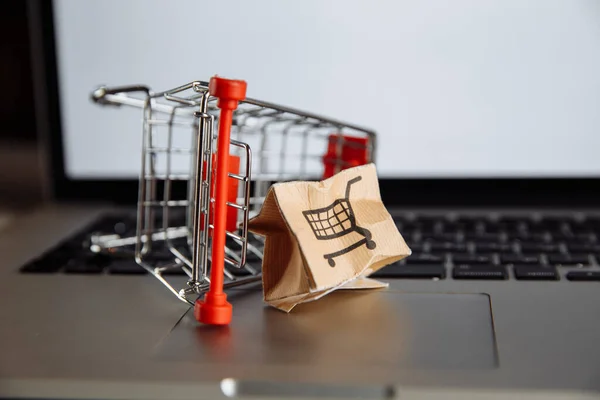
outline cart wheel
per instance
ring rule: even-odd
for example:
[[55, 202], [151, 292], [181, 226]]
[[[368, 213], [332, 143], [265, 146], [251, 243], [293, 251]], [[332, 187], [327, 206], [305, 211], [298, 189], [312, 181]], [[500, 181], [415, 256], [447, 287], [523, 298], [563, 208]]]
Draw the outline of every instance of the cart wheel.
[[367, 249], [371, 250], [376, 248], [376, 244], [375, 241], [369, 240], [368, 241], [367, 239], [366, 244]]
[[335, 267], [335, 262], [333, 258], [329, 258], [328, 261], [328, 262], [330, 266], [331, 267]]

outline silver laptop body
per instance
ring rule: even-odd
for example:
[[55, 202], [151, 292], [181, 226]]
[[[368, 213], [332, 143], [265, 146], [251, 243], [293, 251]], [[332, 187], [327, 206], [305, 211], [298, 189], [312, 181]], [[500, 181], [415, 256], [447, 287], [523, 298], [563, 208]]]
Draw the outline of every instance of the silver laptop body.
[[[301, 305], [289, 315], [264, 305], [260, 283], [229, 290], [229, 299], [234, 307], [233, 323], [227, 328], [203, 327], [196, 322], [188, 305], [178, 300], [151, 276], [102, 273], [23, 273], [20, 269], [106, 214], [131, 210], [136, 199], [116, 207], [109, 197], [119, 191], [135, 194], [135, 182], [79, 182], [66, 178], [56, 123], [58, 106], [51, 98], [57, 89], [51, 45], [43, 30], [32, 29], [37, 68], [40, 131], [47, 140], [49, 181], [54, 190], [54, 199], [0, 231], [0, 294], [0, 398], [154, 399], [173, 398], [215, 399], [222, 398], [326, 398], [421, 399], [570, 398], [600, 398], [600, 284], [596, 281], [576, 281], [566, 278], [570, 271], [600, 272], [597, 256], [590, 252], [588, 267], [557, 267], [558, 280], [545, 281], [517, 279], [514, 268], [508, 266], [506, 280], [454, 279], [454, 263], [444, 263], [445, 275], [440, 279], [389, 279], [389, 290], [334, 293], [318, 301]], [[592, 207], [596, 180], [541, 181], [543, 180], [448, 182], [382, 179], [381, 188], [386, 204], [394, 216], [418, 215], [422, 219], [460, 215], [465, 218], [505, 216], [529, 218], [592, 218], [600, 216], [600, 210]], [[31, 14], [42, 27], [52, 22], [48, 4], [31, 2]], [[456, 192], [434, 197], [432, 193], [455, 186]], [[498, 189], [515, 195], [493, 198]], [[588, 192], [591, 198], [586, 204], [578, 196]], [[539, 203], [540, 193], [554, 193]], [[406, 188], [411, 196], [395, 195]], [[459, 193], [479, 193], [470, 198]]]

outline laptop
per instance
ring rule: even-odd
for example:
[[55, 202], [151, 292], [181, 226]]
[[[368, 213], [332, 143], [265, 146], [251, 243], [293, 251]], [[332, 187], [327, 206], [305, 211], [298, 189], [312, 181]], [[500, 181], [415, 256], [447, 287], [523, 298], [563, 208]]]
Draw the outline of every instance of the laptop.
[[[37, 121], [46, 146], [48, 183], [53, 200], [1, 231], [0, 396], [8, 398], [265, 398], [371, 398], [375, 399], [490, 398], [598, 398], [600, 394], [600, 208], [600, 162], [597, 156], [600, 66], [597, 4], [586, 2], [458, 2], [450, 7], [414, 2], [368, 4], [343, 1], [274, 4], [269, 2], [227, 4], [191, 1], [163, 3], [59, 0], [52, 2], [30, 1]], [[94, 230], [123, 234], [133, 227], [140, 169], [141, 114], [93, 104], [89, 97], [99, 85], [149, 84], [158, 91], [197, 79], [207, 79], [216, 73], [247, 79], [249, 95], [371, 127], [378, 133], [376, 161], [383, 200], [414, 254], [377, 272], [377, 278], [391, 283], [387, 290], [333, 293], [286, 314], [263, 304], [260, 282], [227, 291], [235, 312], [230, 327], [215, 329], [197, 324], [191, 309], [130, 259], [98, 257], [82, 251]]]

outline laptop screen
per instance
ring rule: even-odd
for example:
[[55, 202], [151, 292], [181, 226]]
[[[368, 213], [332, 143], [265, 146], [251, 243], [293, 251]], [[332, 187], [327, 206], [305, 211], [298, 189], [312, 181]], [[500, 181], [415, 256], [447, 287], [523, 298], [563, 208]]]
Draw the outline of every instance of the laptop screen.
[[248, 96], [303, 109], [372, 128], [378, 133], [377, 161], [379, 174], [385, 178], [508, 177], [600, 177], [600, 5], [597, 1], [501, 0], [494, 1], [464, 0], [452, 2], [379, 2], [306, 0], [301, 2], [134, 1], [102, 0], [93, 1], [57, 0], [54, 4], [61, 112], [66, 173], [72, 179], [138, 177], [141, 159], [141, 112], [98, 106], [90, 101], [90, 94], [98, 85], [146, 84], [158, 92], [195, 80], [207, 80], [214, 74], [247, 80]]

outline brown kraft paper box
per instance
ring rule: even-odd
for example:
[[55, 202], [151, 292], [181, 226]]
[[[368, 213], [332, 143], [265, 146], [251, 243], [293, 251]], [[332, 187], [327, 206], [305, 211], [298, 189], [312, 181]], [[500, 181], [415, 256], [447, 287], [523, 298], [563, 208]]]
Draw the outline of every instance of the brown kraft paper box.
[[389, 264], [407, 257], [411, 252], [381, 200], [375, 164], [369, 164], [345, 170], [330, 178], [319, 182], [290, 182], [274, 184], [269, 190], [260, 213], [248, 222], [250, 231], [266, 237], [263, 264], [263, 291], [265, 301], [273, 307], [289, 312], [298, 304], [315, 300], [337, 289], [363, 289], [388, 287], [386, 283], [367, 278], [370, 274]]

